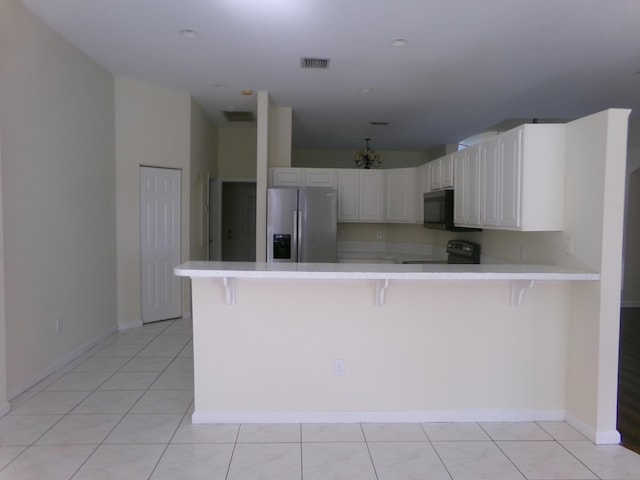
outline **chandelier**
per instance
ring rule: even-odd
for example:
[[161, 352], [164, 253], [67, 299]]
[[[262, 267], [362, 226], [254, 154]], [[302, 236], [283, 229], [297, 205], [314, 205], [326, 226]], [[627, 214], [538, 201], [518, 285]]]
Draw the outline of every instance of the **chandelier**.
[[379, 167], [381, 163], [380, 155], [372, 149], [370, 149], [369, 144], [370, 138], [365, 138], [366, 144], [365, 149], [357, 151], [354, 156], [354, 161], [357, 167], [361, 167], [365, 169], [369, 169], [372, 167]]

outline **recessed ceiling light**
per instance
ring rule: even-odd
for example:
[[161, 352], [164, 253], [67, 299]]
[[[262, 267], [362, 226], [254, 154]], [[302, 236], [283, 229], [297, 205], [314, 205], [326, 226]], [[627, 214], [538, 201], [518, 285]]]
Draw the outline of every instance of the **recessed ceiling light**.
[[235, 111], [236, 109], [236, 107], [232, 105], [228, 105], [224, 107], [224, 110], [229, 111]]
[[180, 35], [186, 38], [192, 39], [198, 36], [198, 34], [196, 31], [188, 29], [183, 29], [179, 31]]
[[214, 88], [228, 88], [228, 85], [224, 84], [214, 84]]
[[401, 38], [397, 38], [399, 39], [395, 39], [389, 42], [389, 45], [393, 47], [403, 47], [407, 45], [408, 44], [408, 40]]
[[364, 87], [366, 88], [361, 88], [360, 91], [361, 93], [366, 94], [371, 93], [373, 89], [368, 87]]

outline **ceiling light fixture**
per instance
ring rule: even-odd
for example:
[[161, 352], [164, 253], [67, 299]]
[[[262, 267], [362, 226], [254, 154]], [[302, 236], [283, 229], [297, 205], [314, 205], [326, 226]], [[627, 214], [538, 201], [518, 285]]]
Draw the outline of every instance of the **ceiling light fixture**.
[[357, 167], [361, 167], [365, 169], [369, 169], [372, 167], [379, 167], [381, 163], [380, 155], [369, 147], [370, 138], [365, 138], [366, 144], [365, 149], [357, 151], [354, 156], [354, 161]]
[[390, 46], [395, 47], [397, 48], [406, 46], [408, 44], [408, 40], [402, 38], [398, 38], [398, 39], [391, 40], [389, 43]]
[[183, 29], [179, 31], [179, 32], [182, 37], [192, 39], [197, 37], [198, 35], [199, 34], [195, 31], [190, 29]]
[[366, 88], [361, 88], [360, 91], [361, 93], [366, 94], [371, 93], [373, 89], [368, 87], [364, 87]]

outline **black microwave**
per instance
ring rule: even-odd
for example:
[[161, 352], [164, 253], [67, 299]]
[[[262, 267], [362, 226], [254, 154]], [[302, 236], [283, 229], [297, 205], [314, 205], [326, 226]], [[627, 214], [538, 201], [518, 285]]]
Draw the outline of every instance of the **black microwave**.
[[454, 190], [440, 190], [424, 194], [424, 222], [423, 224], [425, 228], [449, 231], [479, 231], [479, 229], [462, 227], [458, 227], [454, 225]]

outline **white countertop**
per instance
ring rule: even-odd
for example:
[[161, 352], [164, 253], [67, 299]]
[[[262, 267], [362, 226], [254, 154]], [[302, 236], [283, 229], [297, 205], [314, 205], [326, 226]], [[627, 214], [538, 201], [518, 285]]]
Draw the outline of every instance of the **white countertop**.
[[355, 263], [291, 263], [190, 261], [177, 266], [174, 271], [175, 275], [194, 278], [249, 278], [272, 279], [329, 279], [402, 280], [535, 280], [558, 281], [595, 281], [601, 278], [597, 273], [550, 265], [496, 264], [462, 265], [434, 264], [377, 264]]

